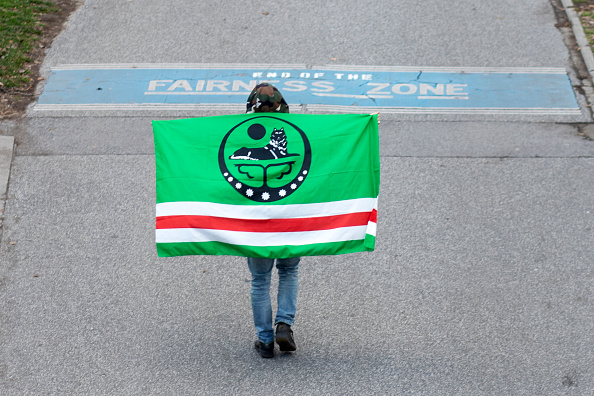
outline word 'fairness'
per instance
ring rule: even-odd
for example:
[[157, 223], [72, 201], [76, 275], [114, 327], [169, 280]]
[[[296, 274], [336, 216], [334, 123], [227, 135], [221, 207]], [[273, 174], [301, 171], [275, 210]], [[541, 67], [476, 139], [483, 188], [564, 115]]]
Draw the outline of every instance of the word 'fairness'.
[[[251, 80], [247, 82], [240, 80], [199, 80], [195, 81], [189, 80], [166, 80], [151, 80], [144, 95], [171, 95], [214, 94], [248, 94], [258, 83], [269, 82], [277, 85], [281, 90], [290, 92], [311, 91], [314, 96], [332, 96], [345, 94], [331, 94], [338, 88], [333, 81], [315, 81], [293, 80], [286, 81], [276, 80]], [[396, 95], [411, 95], [418, 94], [420, 99], [444, 98], [453, 99], [468, 99], [468, 92], [464, 91], [468, 84], [416, 83], [380, 83], [368, 82], [361, 86], [362, 91], [354, 95], [347, 95], [352, 97], [365, 96], [372, 98], [392, 98]]]

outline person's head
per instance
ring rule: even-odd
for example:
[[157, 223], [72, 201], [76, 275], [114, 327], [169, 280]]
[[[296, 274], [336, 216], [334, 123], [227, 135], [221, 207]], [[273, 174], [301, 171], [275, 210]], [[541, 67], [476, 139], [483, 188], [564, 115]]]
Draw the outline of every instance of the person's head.
[[246, 113], [263, 112], [276, 112], [289, 113], [289, 107], [279, 90], [271, 84], [267, 83], [261, 83], [254, 87], [247, 100], [246, 109]]

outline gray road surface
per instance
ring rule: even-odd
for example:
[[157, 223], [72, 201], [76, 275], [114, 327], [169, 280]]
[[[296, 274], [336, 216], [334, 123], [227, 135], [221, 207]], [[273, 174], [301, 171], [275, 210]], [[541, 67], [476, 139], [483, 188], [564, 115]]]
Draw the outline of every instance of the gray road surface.
[[[0, 246], [0, 387], [6, 395], [164, 395], [257, 394], [400, 395], [589, 395], [594, 393], [594, 143], [580, 133], [591, 119], [585, 107], [581, 118], [555, 120], [475, 117], [460, 119], [436, 116], [414, 119], [394, 115], [383, 117], [380, 129], [382, 171], [377, 248], [374, 253], [302, 259], [299, 304], [295, 330], [298, 352], [266, 361], [254, 353], [247, 265], [238, 257], [192, 257], [157, 259], [154, 244], [154, 158], [150, 120], [168, 114], [31, 114], [21, 122], [0, 123], [0, 131], [16, 139]], [[580, 78], [548, 0], [359, 2], [353, 1], [224, 1], [86, 0], [49, 51], [42, 72], [58, 64], [154, 62], [195, 63], [287, 63], [375, 65], [414, 66], [564, 67], [575, 85]]]

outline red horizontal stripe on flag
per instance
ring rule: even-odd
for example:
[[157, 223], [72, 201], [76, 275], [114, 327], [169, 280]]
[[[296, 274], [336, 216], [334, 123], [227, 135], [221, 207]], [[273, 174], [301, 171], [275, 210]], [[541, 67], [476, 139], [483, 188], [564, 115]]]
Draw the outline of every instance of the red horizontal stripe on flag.
[[235, 219], [207, 216], [167, 216], [157, 217], [156, 224], [156, 229], [194, 228], [201, 229], [211, 229], [235, 231], [248, 232], [298, 232], [324, 230], [346, 227], [367, 225], [372, 212], [360, 212], [348, 214], [322, 217], [304, 218], [276, 219]]
[[375, 223], [377, 223], [377, 210], [375, 209], [373, 209], [369, 218], [369, 221]]

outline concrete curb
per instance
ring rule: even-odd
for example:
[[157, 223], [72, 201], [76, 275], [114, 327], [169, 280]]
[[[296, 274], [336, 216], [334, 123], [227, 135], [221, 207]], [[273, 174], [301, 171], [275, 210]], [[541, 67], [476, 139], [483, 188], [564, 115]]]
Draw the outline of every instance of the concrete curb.
[[588, 40], [583, 29], [579, 16], [575, 10], [575, 7], [572, 0], [561, 0], [563, 7], [570, 22], [571, 23], [573, 32], [584, 62], [592, 80], [594, 83], [594, 57]]
[[10, 136], [0, 136], [0, 236], [1, 234], [1, 228], [4, 215], [5, 201], [6, 203], [8, 184], [9, 178], [14, 146], [14, 137]]

